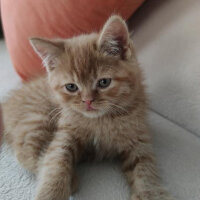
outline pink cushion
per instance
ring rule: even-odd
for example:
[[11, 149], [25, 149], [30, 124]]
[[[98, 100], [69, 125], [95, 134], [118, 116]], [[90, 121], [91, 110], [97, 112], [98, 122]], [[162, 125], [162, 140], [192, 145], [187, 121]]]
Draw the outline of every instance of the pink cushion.
[[109, 16], [114, 13], [120, 14], [123, 18], [128, 19], [133, 13], [142, 3], [145, 0], [55, 0], [42, 0], [38, 1], [28, 0], [1, 0], [3, 25], [8, 49], [14, 66], [16, 70], [22, 79], [26, 80], [45, 71], [41, 64], [41, 61], [31, 48], [29, 43], [28, 38], [32, 36], [39, 36], [51, 38], [60, 37], [68, 38], [83, 33], [89, 33], [93, 31], [98, 31]]

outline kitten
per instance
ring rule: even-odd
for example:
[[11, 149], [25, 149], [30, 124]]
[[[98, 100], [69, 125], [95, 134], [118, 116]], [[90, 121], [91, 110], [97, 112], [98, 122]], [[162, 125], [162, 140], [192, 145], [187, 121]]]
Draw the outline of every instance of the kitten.
[[135, 55], [132, 42], [129, 37], [128, 29], [124, 21], [118, 16], [112, 16], [108, 20], [99, 34], [82, 35], [71, 39], [61, 39], [51, 40], [33, 37], [30, 41], [34, 49], [42, 59], [47, 71], [47, 75], [23, 84], [22, 88], [14, 91], [12, 95], [3, 105], [3, 110], [5, 127], [4, 134], [5, 140], [13, 149], [19, 162], [27, 169], [38, 175], [39, 183], [35, 200], [66, 200], [76, 190], [76, 174], [74, 166], [79, 161], [88, 156], [91, 151], [95, 153], [96, 158], [100, 159], [114, 157], [120, 158], [121, 168], [127, 179], [131, 189], [131, 200], [173, 200], [160, 185], [151, 145], [151, 141], [146, 121], [146, 97], [141, 74]]

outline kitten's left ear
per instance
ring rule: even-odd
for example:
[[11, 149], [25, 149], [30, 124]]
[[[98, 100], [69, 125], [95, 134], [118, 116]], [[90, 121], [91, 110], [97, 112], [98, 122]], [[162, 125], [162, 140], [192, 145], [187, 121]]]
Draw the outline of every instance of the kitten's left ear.
[[125, 22], [120, 16], [114, 15], [115, 16], [111, 16], [105, 24], [100, 34], [98, 41], [98, 46], [101, 52], [105, 53], [104, 54], [113, 56], [118, 57], [122, 59], [126, 59], [130, 55], [129, 34], [127, 26]]
[[52, 40], [41, 38], [30, 38], [30, 43], [35, 51], [41, 58], [43, 60], [43, 64], [47, 69], [47, 71], [50, 71], [55, 68], [56, 64], [57, 58], [63, 51], [64, 53], [64, 42], [59, 40]]

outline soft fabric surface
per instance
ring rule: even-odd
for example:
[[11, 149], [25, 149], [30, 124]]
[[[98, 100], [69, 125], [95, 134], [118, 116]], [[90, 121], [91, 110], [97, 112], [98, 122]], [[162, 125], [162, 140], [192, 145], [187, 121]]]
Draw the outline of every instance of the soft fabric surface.
[[9, 90], [13, 89], [14, 88], [19, 84], [20, 80], [20, 79], [17, 75], [11, 63], [10, 58], [6, 49], [6, 46], [4, 40], [0, 40], [0, 102], [2, 101], [3, 97], [5, 97]]
[[131, 27], [136, 30], [133, 38], [135, 43], [136, 51], [138, 55], [141, 66], [144, 70], [147, 78], [147, 84], [149, 89], [151, 106], [154, 110], [174, 121], [185, 128], [200, 136], [200, 62], [200, 11], [200, 0], [174, 0], [166, 1], [148, 0], [145, 4], [134, 17], [131, 22]]
[[122, 16], [126, 19], [130, 17], [137, 8], [141, 5], [144, 0], [91, 0], [41, 0], [43, 1], [23, 0], [1, 0], [2, 14], [2, 19], [6, 38], [8, 47], [14, 66], [19, 74], [24, 79], [28, 79], [37, 74], [41, 74], [44, 70], [41, 66], [41, 61], [33, 51], [29, 43], [28, 38], [35, 36], [54, 38], [59, 37], [68, 38], [83, 33], [87, 33], [99, 30], [110, 15], [114, 13], [120, 14]]

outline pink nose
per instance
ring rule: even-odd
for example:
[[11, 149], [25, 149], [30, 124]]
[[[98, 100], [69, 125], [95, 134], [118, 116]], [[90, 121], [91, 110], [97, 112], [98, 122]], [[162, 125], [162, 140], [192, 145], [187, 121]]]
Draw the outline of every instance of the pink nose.
[[88, 106], [92, 104], [91, 103], [95, 100], [93, 99], [89, 99], [91, 100], [83, 100], [83, 102], [85, 102]]

